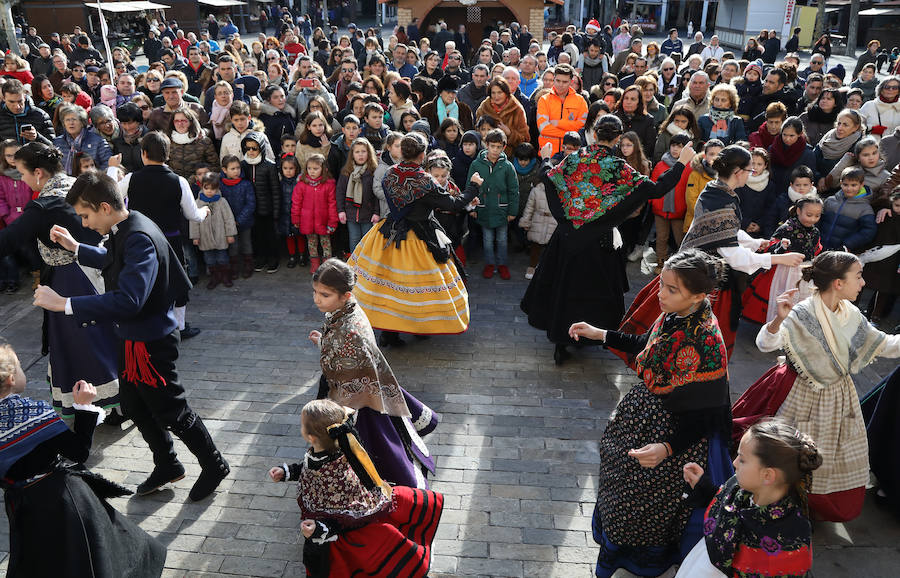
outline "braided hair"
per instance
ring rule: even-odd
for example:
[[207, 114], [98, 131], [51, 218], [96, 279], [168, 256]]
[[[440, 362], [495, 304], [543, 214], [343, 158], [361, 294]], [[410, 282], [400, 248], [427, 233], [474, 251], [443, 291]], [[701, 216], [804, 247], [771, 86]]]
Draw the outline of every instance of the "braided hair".
[[822, 465], [823, 459], [811, 437], [778, 418], [773, 418], [758, 422], [749, 428], [748, 435], [756, 441], [755, 454], [763, 466], [780, 470], [783, 474], [786, 482], [799, 501], [804, 514], [808, 516], [808, 494], [811, 488], [813, 471]]

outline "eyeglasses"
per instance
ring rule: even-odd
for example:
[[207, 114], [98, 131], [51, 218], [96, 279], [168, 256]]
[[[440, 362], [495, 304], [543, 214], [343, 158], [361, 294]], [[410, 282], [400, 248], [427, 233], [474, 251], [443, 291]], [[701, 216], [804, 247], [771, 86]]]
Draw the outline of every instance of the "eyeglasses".
[[447, 59], [452, 60], [461, 60], [461, 57], [459, 56], [451, 56]]
[[140, 105], [139, 108], [143, 111], [149, 110], [151, 107], [148, 105]]
[[669, 71], [673, 71], [676, 69], [673, 67], [670, 67], [666, 68], [662, 68], [663, 73], [664, 72]]
[[884, 85], [884, 90], [900, 90], [900, 85], [886, 85], [885, 87]]
[[156, 78], [149, 78], [145, 81], [149, 83], [156, 82], [160, 82], [160, 79]]
[[604, 83], [604, 86], [614, 87], [616, 84], [617, 83], [610, 81], [608, 81]]
[[355, 69], [346, 68], [342, 68], [341, 71], [341, 72], [346, 73], [350, 73], [355, 72]]
[[259, 147], [250, 146], [246, 146], [246, 151], [258, 151], [260, 150]]

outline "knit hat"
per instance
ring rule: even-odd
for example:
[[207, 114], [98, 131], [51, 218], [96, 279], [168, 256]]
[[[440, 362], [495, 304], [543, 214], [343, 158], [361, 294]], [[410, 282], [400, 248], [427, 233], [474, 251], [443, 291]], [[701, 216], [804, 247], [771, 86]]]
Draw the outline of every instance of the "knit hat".
[[428, 121], [424, 119], [421, 119], [414, 122], [410, 128], [410, 132], [418, 132], [425, 135], [427, 137], [431, 137], [431, 129]]
[[746, 66], [744, 73], [745, 74], [752, 69], [756, 70], [760, 78], [762, 78], [763, 72], [763, 63], [761, 59], [757, 59]]
[[469, 130], [464, 133], [461, 139], [461, 144], [469, 143], [470, 142], [476, 144], [479, 149], [481, 148], [481, 137], [479, 132], [474, 130]]
[[116, 102], [117, 92], [115, 87], [111, 85], [103, 85], [100, 89], [100, 98], [101, 102], [112, 109], [116, 109]]
[[585, 31], [593, 31], [597, 33], [601, 31], [599, 23], [596, 19], [591, 19], [585, 27]]
[[829, 74], [832, 74], [838, 77], [842, 81], [844, 81], [846, 74], [846, 70], [841, 64], [837, 64], [826, 72]]

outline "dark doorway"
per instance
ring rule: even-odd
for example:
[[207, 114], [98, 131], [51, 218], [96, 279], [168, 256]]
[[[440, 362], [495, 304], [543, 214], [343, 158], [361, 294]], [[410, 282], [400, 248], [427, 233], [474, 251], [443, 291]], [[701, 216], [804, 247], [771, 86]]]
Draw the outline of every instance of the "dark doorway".
[[[507, 24], [517, 19], [511, 10], [498, 4], [497, 7], [466, 6], [446, 7], [437, 7], [431, 10], [422, 20], [419, 30], [425, 30], [442, 19], [448, 24], [448, 30], [455, 32], [460, 24], [465, 25], [469, 35], [470, 45], [475, 49], [480, 45], [481, 41], [485, 36], [484, 29], [490, 26], [496, 27], [496, 22], [501, 21]], [[470, 55], [466, 55], [466, 62], [470, 61]]]

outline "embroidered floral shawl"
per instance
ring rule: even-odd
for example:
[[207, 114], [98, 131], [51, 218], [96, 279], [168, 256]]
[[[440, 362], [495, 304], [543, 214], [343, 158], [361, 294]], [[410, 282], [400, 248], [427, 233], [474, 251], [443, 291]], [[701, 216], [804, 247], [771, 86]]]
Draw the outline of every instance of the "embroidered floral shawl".
[[548, 173], [548, 177], [555, 186], [566, 217], [576, 229], [601, 217], [609, 210], [626, 198], [638, 186], [649, 178], [630, 166], [622, 159], [614, 155], [609, 147], [597, 144], [582, 148], [577, 152], [569, 155]]
[[399, 417], [411, 417], [401, 389], [391, 369], [379, 348], [369, 321], [357, 302], [351, 298], [341, 309], [326, 315], [326, 321], [320, 342], [322, 371], [329, 385], [329, 398], [342, 405], [357, 409], [367, 407], [381, 413]]
[[668, 395], [666, 406], [673, 410], [698, 409], [705, 407], [717, 407], [728, 402], [726, 347], [716, 319], [708, 301], [704, 300], [697, 311], [684, 317], [678, 317], [673, 314], [662, 314], [650, 329], [647, 345], [635, 358], [636, 370], [650, 392], [656, 395]]
[[387, 172], [383, 180], [383, 188], [396, 208], [402, 209], [423, 197], [429, 192], [439, 188], [433, 178], [418, 164], [405, 161], [391, 167]]
[[824, 304], [819, 293], [815, 294], [795, 305], [781, 326], [784, 348], [800, 379], [816, 391], [858, 373], [878, 356], [885, 344], [885, 334], [871, 326], [861, 312], [845, 299], [840, 302], [837, 311], [832, 311]]
[[339, 452], [330, 454], [316, 453], [309, 450], [304, 458], [304, 464], [298, 483], [298, 501], [303, 517], [323, 521], [332, 521], [343, 527], [358, 527], [370, 522], [392, 508], [392, 500], [379, 489], [370, 490], [365, 487], [344, 454]]
[[13, 394], [0, 400], [0, 477], [5, 476], [10, 467], [40, 444], [68, 430], [68, 428], [49, 403]]
[[736, 476], [732, 478], [719, 489], [706, 511], [704, 522], [704, 536], [708, 554], [712, 564], [728, 577], [747, 578], [760, 576], [775, 577], [806, 577], [810, 571], [812, 565], [811, 528], [809, 520], [803, 516], [798, 501], [791, 494], [780, 500], [766, 506], [758, 506], [752, 502], [750, 493], [739, 487]]

